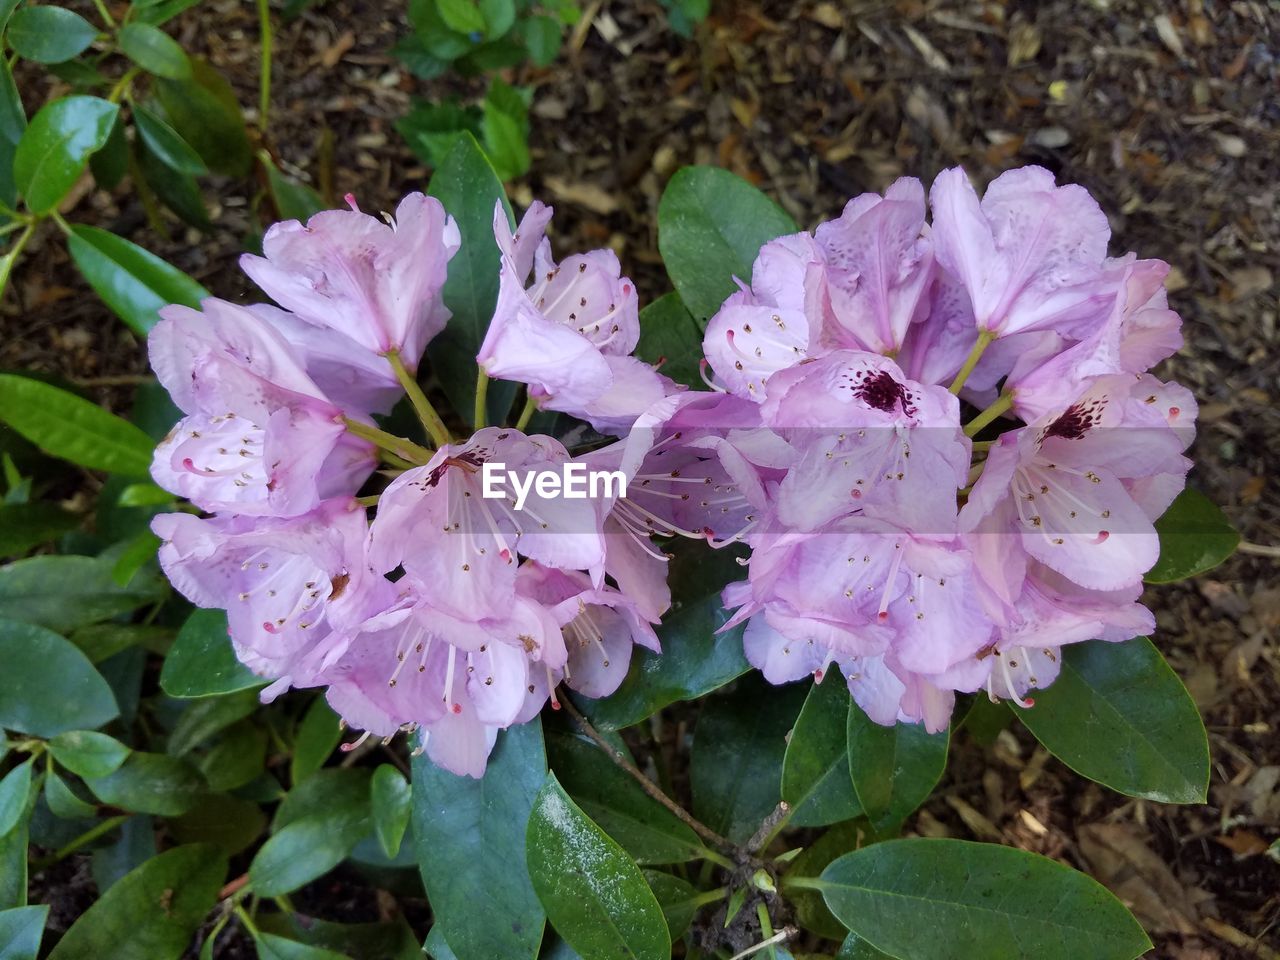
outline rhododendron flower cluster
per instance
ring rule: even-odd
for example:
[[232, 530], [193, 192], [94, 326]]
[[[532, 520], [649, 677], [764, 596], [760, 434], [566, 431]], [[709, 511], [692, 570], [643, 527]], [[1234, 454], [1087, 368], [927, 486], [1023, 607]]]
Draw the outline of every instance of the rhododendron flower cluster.
[[718, 390], [757, 406], [760, 426], [783, 441], [758, 468], [769, 494], [743, 536], [752, 548], [747, 579], [726, 589], [724, 599], [744, 628], [746, 655], [775, 684], [823, 672], [836, 662], [859, 706], [881, 724], [921, 720], [930, 732], [946, 728], [957, 691], [978, 691], [1029, 707], [1031, 690], [1054, 681], [1062, 644], [1091, 639], [1124, 640], [1151, 630], [1154, 619], [1138, 601], [1144, 575], [1158, 557], [1154, 524], [1184, 485], [1196, 408], [1189, 391], [1145, 372], [1180, 347], [1179, 317], [1166, 307], [1163, 262], [1107, 258], [1108, 220], [1083, 187], [1057, 186], [1051, 173], [1033, 166], [1004, 173], [979, 197], [961, 169], [944, 171], [934, 182], [927, 207], [921, 182], [905, 177], [884, 193], [853, 198], [838, 219], [763, 246], [750, 277], [707, 324], [704, 348]]
[[[367, 737], [412, 730], [437, 764], [479, 777], [499, 729], [533, 718], [564, 684], [586, 697], [608, 696], [624, 679], [635, 644], [659, 652], [656, 627], [671, 604], [665, 544], [677, 536], [740, 552], [746, 578], [723, 590], [749, 660], [776, 684], [837, 669], [872, 720], [947, 726], [957, 691], [1031, 704], [1030, 691], [1054, 680], [1063, 643], [1131, 638], [1153, 626], [1138, 596], [1159, 549], [1153, 523], [1183, 487], [1196, 409], [1189, 393], [1146, 372], [1180, 346], [1179, 319], [1164, 303], [1162, 262], [1108, 257], [1109, 224], [1087, 192], [1032, 166], [1003, 174], [979, 197], [961, 169], [941, 173], [928, 196], [914, 178], [850, 201], [839, 218], [768, 243], [704, 330], [706, 390], [686, 390], [634, 355], [640, 332], [637, 292], [610, 250], [554, 258], [545, 233], [553, 211], [535, 201], [514, 232], [501, 204], [494, 212], [498, 300], [476, 360], [482, 375], [523, 383], [528, 403], [518, 423], [456, 437], [417, 384], [424, 349], [450, 320], [441, 295], [461, 234], [439, 202], [414, 193], [384, 222], [355, 208], [276, 225], [242, 266], [276, 304], [167, 307], [149, 340], [153, 367], [186, 416], [155, 452], [154, 479], [203, 511], [157, 517], [163, 566], [176, 587], [199, 606], [224, 608], [237, 657], [271, 682], [266, 698], [292, 687], [322, 687], [335, 711]], [[627, 489], [584, 500], [530, 493], [524, 501], [485, 495], [485, 464], [499, 464], [517, 481], [573, 463], [622, 474]], [[588, 422], [582, 450], [524, 428], [539, 407]], [[384, 432], [381, 418], [404, 397], [422, 419], [429, 447]]]

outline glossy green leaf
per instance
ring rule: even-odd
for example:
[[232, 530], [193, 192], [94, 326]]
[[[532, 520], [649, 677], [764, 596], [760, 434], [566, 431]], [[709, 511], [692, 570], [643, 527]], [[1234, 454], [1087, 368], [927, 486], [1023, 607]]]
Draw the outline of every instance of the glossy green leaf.
[[0, 201], [12, 207], [17, 204], [17, 189], [14, 181], [13, 164], [17, 145], [27, 125], [25, 111], [7, 60], [0, 58]]
[[789, 823], [794, 826], [822, 826], [853, 818], [862, 812], [850, 778], [847, 743], [847, 717], [850, 701], [848, 690], [838, 669], [823, 682], [812, 685], [788, 742], [784, 759], [782, 781], [782, 798], [790, 804], [793, 810]]
[[716, 313], [724, 299], [737, 290], [733, 277], [749, 282], [753, 262], [762, 244], [798, 229], [788, 214], [757, 189], [730, 171], [697, 165], [681, 169], [670, 179], [661, 199], [658, 212], [658, 244], [670, 278], [690, 312], [702, 323]]
[[260, 933], [255, 940], [257, 948], [259, 960], [349, 960], [344, 955], [319, 947], [311, 946], [268, 933]]
[[721, 634], [717, 632], [728, 619], [719, 593], [729, 581], [741, 579], [742, 571], [730, 549], [709, 553], [702, 544], [677, 544], [670, 548], [675, 555], [668, 566], [669, 580], [673, 588], [673, 606], [656, 630], [662, 645], [661, 655], [637, 648], [633, 653], [630, 668], [618, 690], [600, 701], [574, 698], [599, 730], [616, 730], [640, 722], [668, 704], [678, 701], [695, 699], [730, 682], [750, 669], [742, 651], [742, 627]]
[[199, 184], [194, 176], [175, 169], [167, 164], [151, 149], [144, 138], [137, 138], [132, 145], [142, 188], [149, 188], [159, 200], [185, 222], [202, 230], [211, 229], [212, 222]]
[[[525, 834], [531, 808], [546, 776], [546, 760], [540, 722], [536, 720], [500, 731], [483, 779], [460, 777], [436, 767], [424, 755], [413, 759], [413, 833], [423, 880], [442, 936], [464, 960], [534, 960], [543, 935], [544, 914], [525, 867]], [[484, 910], [478, 910], [475, 891], [484, 891]]]
[[100, 957], [115, 960], [178, 960], [188, 948], [196, 931], [214, 906], [226, 873], [226, 861], [214, 847], [203, 845], [179, 846], [147, 861], [111, 887], [97, 902], [81, 915], [50, 954], [49, 960], [80, 960]]
[[186, 813], [167, 821], [167, 827], [179, 843], [208, 843], [216, 846], [228, 855], [233, 855], [246, 849], [261, 835], [266, 826], [266, 817], [257, 803], [224, 793], [210, 793], [199, 798]]
[[147, 476], [154, 446], [150, 438], [134, 425], [73, 394], [38, 380], [11, 374], [0, 374], [0, 417], [19, 433], [49, 454], [89, 468], [132, 475]]
[[386, 922], [368, 923], [339, 923], [327, 921], [295, 912], [290, 914], [261, 913], [257, 922], [260, 930], [265, 933], [271, 933], [311, 946], [331, 950], [356, 960], [423, 960], [418, 938], [403, 918], [398, 916]]
[[17, 146], [13, 162], [14, 183], [31, 213], [44, 214], [53, 209], [68, 193], [85, 169], [91, 154], [105, 145], [117, 116], [118, 105], [93, 96], [73, 95], [47, 103], [32, 119]]
[[1170, 583], [1198, 575], [1218, 566], [1234, 553], [1240, 541], [1240, 536], [1217, 505], [1196, 490], [1189, 488], [1183, 490], [1155, 525], [1160, 541], [1160, 555], [1155, 565], [1144, 577], [1148, 583]]
[[[461, 133], [431, 179], [428, 193], [439, 200], [456, 221], [461, 237], [461, 248], [450, 262], [443, 296], [452, 316], [444, 333], [434, 339], [429, 348], [430, 363], [455, 409], [468, 421], [474, 408], [476, 371], [475, 356], [484, 338], [497, 298], [499, 253], [493, 233], [494, 204], [501, 202], [513, 227], [515, 222], [501, 182], [483, 151], [470, 134]], [[490, 385], [488, 397], [489, 423], [499, 422], [511, 405], [516, 385], [496, 382]]]
[[877, 949], [864, 939], [855, 934], [850, 933], [844, 940], [834, 960], [894, 960], [888, 955]]
[[67, 819], [87, 819], [95, 816], [96, 808], [78, 796], [60, 775], [55, 771], [50, 771], [45, 777], [44, 794], [46, 802], [50, 810], [55, 816]]
[[116, 559], [108, 553], [97, 557], [70, 555], [43, 555], [16, 561], [0, 568], [0, 617], [9, 617], [64, 632], [129, 611], [163, 598], [166, 590], [159, 581], [149, 576], [139, 576], [123, 587], [111, 576]]
[[635, 960], [669, 960], [671, 953], [670, 935], [660, 905], [634, 861], [570, 799], [552, 773], [534, 803], [527, 828], [527, 859], [530, 876], [547, 916], [559, 935], [585, 960], [628, 958]]
[[523, 21], [521, 29], [530, 57], [537, 66], [545, 67], [553, 63], [560, 50], [561, 42], [561, 28], [554, 18], [543, 15], [535, 15]]
[[244, 787], [262, 775], [265, 767], [267, 746], [267, 729], [252, 717], [238, 722], [217, 736], [207, 751], [194, 755], [193, 759], [213, 791], [227, 791]]
[[290, 892], [323, 875], [347, 857], [356, 844], [371, 829], [369, 771], [331, 770], [318, 773], [302, 787], [291, 792], [278, 810], [271, 838], [257, 852], [249, 871], [254, 890], [262, 896], [275, 896]]
[[303, 223], [316, 213], [326, 208], [325, 202], [316, 190], [294, 178], [285, 175], [271, 162], [270, 155], [264, 151], [259, 151], [259, 160], [266, 172], [272, 201], [281, 220], [297, 220]]
[[1078, 773], [1124, 794], [1169, 803], [1205, 803], [1210, 772], [1208, 737], [1197, 708], [1185, 686], [1148, 639], [1142, 636], [1119, 644], [1093, 641], [1063, 647], [1061, 673], [1051, 686], [1035, 692], [1035, 706], [1016, 710], [1018, 717], [1049, 751]]
[[254, 712], [259, 706], [258, 694], [250, 689], [222, 696], [197, 699], [185, 704], [169, 736], [165, 751], [171, 755], [181, 757]]
[[38, 954], [49, 909], [49, 905], [21, 907], [0, 911], [0, 960], [36, 960]]
[[821, 890], [831, 910], [849, 929], [891, 956], [925, 960], [953, 960], [981, 957], [985, 960], [1015, 960], [1032, 956], [1044, 960], [1133, 960], [1152, 946], [1139, 924], [1112, 894], [1090, 877], [1036, 854], [993, 844], [957, 840], [913, 838], [875, 844], [835, 860], [812, 885]]
[[29, 759], [12, 769], [0, 779], [0, 836], [7, 834], [16, 827], [19, 822], [26, 814], [32, 779], [33, 760]]
[[862, 821], [847, 821], [833, 826], [806, 845], [788, 867], [782, 881], [782, 892], [787, 901], [793, 905], [797, 922], [802, 927], [829, 939], [840, 940], [847, 934], [844, 927], [831, 913], [819, 891], [791, 885], [793, 880], [818, 877], [833, 860], [858, 848]]
[[530, 165], [528, 142], [529, 123], [527, 106], [521, 95], [498, 77], [494, 77], [482, 106], [481, 128], [485, 147], [497, 175], [503, 181], [513, 180], [527, 172]]
[[582, 810], [641, 864], [679, 863], [699, 858], [703, 846], [691, 828], [642, 790], [635, 780], [610, 760], [596, 744], [579, 736], [563, 733], [549, 733], [547, 739], [548, 759], [559, 780]]
[[141, 104], [135, 104], [132, 111], [137, 130], [149, 149], [165, 164], [178, 172], [193, 176], [201, 176], [209, 172], [206, 164], [197, 152], [158, 114]]
[[699, 908], [702, 904], [698, 890], [685, 880], [671, 874], [654, 870], [642, 870], [643, 876], [657, 899], [668, 927], [669, 934], [673, 942], [677, 940], [687, 932]]
[[265, 681], [238, 662], [227, 634], [226, 616], [224, 611], [196, 609], [188, 618], [179, 632], [161, 670], [160, 686], [169, 696], [183, 698], [214, 696], [264, 685]]
[[224, 76], [204, 60], [191, 60], [192, 78], [181, 80], [158, 79], [156, 83], [156, 93], [170, 124], [185, 141], [191, 145], [213, 171], [232, 176], [242, 176], [248, 173], [253, 159], [243, 117], [236, 94]]
[[304, 714], [295, 737], [290, 765], [290, 782], [296, 785], [321, 768], [337, 746], [341, 736], [340, 719], [333, 711], [323, 697], [317, 697]]
[[856, 796], [866, 815], [876, 830], [882, 833], [896, 828], [929, 796], [945, 769], [950, 737], [949, 730], [930, 735], [922, 724], [898, 723], [890, 727], [874, 723], [857, 704], [851, 703], [847, 713], [847, 728], [849, 767]]
[[6, 37], [10, 46], [22, 57], [44, 64], [54, 64], [70, 60], [82, 52], [93, 42], [98, 32], [91, 23], [74, 11], [55, 5], [30, 5], [15, 11], [9, 21]]
[[703, 355], [701, 329], [681, 300], [678, 294], [673, 291], [649, 303], [640, 313], [640, 337], [635, 356], [659, 367], [661, 373], [686, 386], [701, 388], [699, 362]]
[[517, 9], [515, 0], [478, 0], [478, 5], [485, 21], [486, 34], [490, 39], [500, 37], [512, 28], [515, 23], [517, 15]]
[[0, 911], [27, 905], [28, 869], [28, 825], [24, 822], [6, 834], [0, 835]]
[[388, 764], [382, 764], [375, 770], [371, 780], [371, 809], [375, 833], [383, 850], [389, 858], [394, 858], [399, 850], [412, 813], [412, 797], [411, 786], [400, 771]]
[[781, 800], [781, 778], [787, 735], [794, 725], [807, 691], [800, 685], [771, 686], [754, 673], [743, 678], [731, 693], [706, 700], [695, 726], [690, 772], [694, 815], [712, 829], [738, 844], [752, 837]]
[[118, 113], [104, 146], [90, 156], [89, 165], [98, 189], [110, 191], [115, 189], [128, 171], [129, 146], [125, 133], [125, 125]]
[[172, 80], [188, 80], [192, 74], [191, 62], [179, 44], [158, 28], [145, 22], [133, 22], [123, 26], [118, 35], [118, 42], [122, 52], [135, 63], [151, 74]]
[[0, 727], [41, 737], [50, 737], [68, 731], [101, 725], [118, 715], [117, 703], [108, 684], [83, 654], [65, 638], [33, 624], [0, 618], [0, 662], [5, 666], [0, 672]]
[[52, 503], [36, 502], [27, 504], [0, 505], [0, 557], [18, 556], [38, 545], [50, 542], [81, 525], [81, 517]]
[[86, 778], [86, 783], [96, 796], [104, 802], [135, 812], [171, 816], [181, 815], [191, 809], [209, 787], [196, 769], [185, 760], [163, 754], [134, 751], [118, 769], [103, 777]]
[[72, 730], [53, 737], [47, 745], [57, 763], [81, 777], [103, 777], [118, 769], [125, 761], [131, 752], [129, 747], [109, 735], [90, 730]]
[[466, 34], [485, 31], [486, 25], [484, 16], [475, 0], [435, 0], [440, 17], [449, 28], [459, 33]]
[[80, 627], [71, 632], [69, 638], [95, 665], [131, 647], [139, 646], [160, 654], [165, 653], [172, 642], [172, 632], [166, 628], [139, 624], [99, 623]]

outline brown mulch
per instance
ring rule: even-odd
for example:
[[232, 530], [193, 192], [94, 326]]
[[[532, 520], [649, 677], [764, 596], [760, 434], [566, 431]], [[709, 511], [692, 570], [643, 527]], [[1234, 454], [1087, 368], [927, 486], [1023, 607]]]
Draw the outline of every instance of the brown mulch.
[[[1169, 300], [1186, 320], [1187, 348], [1162, 371], [1193, 388], [1201, 405], [1193, 482], [1224, 507], [1250, 543], [1279, 544], [1280, 356], [1277, 333], [1280, 220], [1276, 157], [1280, 152], [1280, 10], [1263, 0], [923, 2], [722, 3], [689, 43], [667, 31], [657, 2], [593, 2], [561, 61], [548, 70], [521, 70], [513, 79], [535, 86], [531, 175], [512, 189], [518, 205], [536, 196], [556, 204], [559, 248], [613, 244], [648, 297], [664, 292], [654, 216], [664, 183], [678, 166], [693, 162], [725, 165], [761, 186], [806, 227], [837, 213], [849, 195], [960, 163], [981, 180], [1018, 164], [1039, 163], [1089, 188], [1112, 217], [1115, 253], [1130, 249], [1173, 263]], [[1273, 957], [1280, 948], [1280, 866], [1263, 852], [1280, 834], [1280, 582], [1273, 557], [1241, 555], [1195, 583], [1150, 590], [1159, 625], [1156, 641], [1188, 684], [1206, 717], [1214, 757], [1209, 805], [1175, 808], [1117, 797], [1073, 775], [1024, 735], [1005, 732], [991, 747], [961, 746], [941, 792], [913, 824], [920, 833], [999, 840], [1055, 856], [1090, 872], [1129, 902], [1157, 943], [1156, 957], [1180, 960]], [[443, 86], [417, 82], [385, 52], [405, 29], [398, 5], [332, 0], [278, 28], [271, 144], [288, 169], [376, 210], [424, 184], [428, 174], [391, 127], [415, 92], [439, 96]], [[0, 368], [35, 368], [86, 382], [116, 410], [128, 404], [128, 389], [92, 386], [96, 379], [146, 371], [142, 345], [87, 292], [68, 265], [61, 238], [50, 229], [34, 244], [0, 313]], [[86, 191], [68, 217], [119, 231], [185, 268], [221, 297], [252, 297], [234, 262], [251, 228], [252, 195], [245, 184], [223, 182], [208, 193], [217, 227], [204, 236], [174, 223], [163, 237], [149, 227], [127, 185], [109, 197]], [[256, 26], [250, 4], [213, 0], [182, 16], [177, 35], [229, 74], [246, 104], [256, 103]]]

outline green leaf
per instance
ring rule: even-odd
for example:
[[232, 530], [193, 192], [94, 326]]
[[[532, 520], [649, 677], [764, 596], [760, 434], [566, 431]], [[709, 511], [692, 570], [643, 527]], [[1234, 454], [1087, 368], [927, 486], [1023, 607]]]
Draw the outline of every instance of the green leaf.
[[847, 728], [849, 767], [856, 796], [872, 825], [881, 833], [894, 830], [929, 796], [945, 769], [950, 737], [949, 730], [930, 735], [922, 724], [898, 723], [890, 727], [874, 723], [856, 703], [851, 703], [847, 713]]
[[267, 745], [267, 729], [250, 719], [246, 719], [235, 724], [217, 737], [208, 751], [195, 756], [195, 762], [213, 791], [226, 791], [236, 789], [247, 785], [262, 775], [265, 766]]
[[0, 568], [0, 617], [10, 617], [63, 632], [133, 610], [140, 606], [163, 598], [166, 590], [158, 580], [140, 576], [132, 583], [123, 587], [116, 583], [111, 574], [116, 561], [110, 554], [97, 557], [66, 555], [43, 555], [16, 561]]
[[691, 828], [642, 790], [636, 781], [610, 760], [597, 745], [580, 737], [562, 733], [548, 734], [547, 745], [549, 762], [557, 777], [580, 807], [639, 863], [655, 864], [676, 863], [697, 859], [701, 856], [702, 845]]
[[628, 958], [635, 960], [670, 960], [671, 938], [660, 905], [639, 869], [622, 848], [605, 833], [570, 799], [553, 774], [549, 774], [529, 817], [527, 837], [527, 862], [533, 885], [549, 919], [559, 935], [585, 960]]
[[45, 800], [51, 812], [58, 817], [68, 819], [87, 819], [95, 816], [96, 808], [76, 795], [67, 783], [54, 771], [49, 771], [45, 779]]
[[48, 905], [21, 907], [0, 911], [0, 960], [36, 960], [38, 954], [49, 909]]
[[121, 51], [136, 64], [153, 75], [173, 80], [186, 80], [192, 76], [192, 65], [186, 54], [177, 42], [155, 26], [144, 22], [134, 22], [125, 25], [119, 32], [118, 41]]
[[1042, 744], [1077, 773], [1127, 795], [1169, 803], [1205, 803], [1211, 766], [1207, 736], [1201, 717], [1188, 691], [1148, 638], [1140, 637], [1118, 644], [1096, 641], [1061, 647], [1062, 664], [1060, 676], [1046, 689], [1037, 691], [1032, 709], [1016, 709], [1016, 714]]
[[[469, 421], [474, 406], [476, 371], [475, 357], [483, 340], [496, 303], [500, 255], [493, 234], [494, 205], [500, 201], [513, 228], [515, 222], [501, 183], [488, 159], [470, 133], [458, 133], [452, 148], [431, 178], [428, 193], [439, 200], [458, 225], [462, 246], [450, 263], [443, 295], [452, 316], [445, 331], [433, 341], [428, 350], [430, 362], [453, 406]], [[489, 423], [499, 422], [510, 408], [516, 387], [514, 383], [493, 383], [488, 390]]]
[[261, 913], [256, 923], [262, 932], [280, 935], [301, 943], [338, 952], [357, 960], [423, 960], [418, 938], [401, 915], [382, 923], [335, 923], [297, 913]]
[[371, 808], [375, 832], [382, 848], [388, 858], [394, 858], [398, 853], [412, 813], [412, 797], [410, 784], [399, 770], [388, 764], [382, 764], [374, 772], [371, 782]]
[[484, 17], [486, 28], [486, 36], [492, 39], [500, 38], [510, 30], [516, 22], [517, 12], [515, 0], [478, 0], [480, 10]]
[[179, 846], [147, 861], [115, 884], [75, 922], [51, 953], [48, 960], [81, 960], [88, 957], [109, 957], [113, 960], [178, 960], [191, 943], [195, 933], [215, 904], [226, 874], [226, 861], [213, 846], [201, 845]]
[[51, 737], [66, 731], [101, 725], [119, 714], [116, 702], [109, 686], [84, 655], [71, 643], [58, 635], [33, 624], [0, 618], [0, 662], [5, 666], [0, 672], [0, 727], [40, 737]]
[[522, 33], [531, 58], [537, 66], [546, 67], [553, 63], [560, 50], [561, 42], [561, 27], [554, 18], [543, 15], [535, 15], [522, 22]]
[[847, 821], [832, 827], [806, 846], [790, 864], [782, 880], [782, 891], [788, 901], [794, 906], [796, 919], [800, 926], [829, 939], [840, 940], [846, 936], [845, 928], [830, 912], [821, 894], [817, 891], [792, 885], [797, 879], [818, 877], [833, 860], [857, 848], [859, 844], [859, 821]]
[[165, 751], [173, 756], [181, 757], [255, 711], [260, 704], [255, 691], [246, 690], [223, 696], [199, 699], [182, 705], [183, 709], [169, 736]]
[[93, 42], [99, 31], [81, 15], [63, 7], [48, 5], [36, 6], [32, 5], [15, 11], [9, 21], [6, 38], [15, 51], [26, 59], [45, 64], [53, 64], [70, 60], [82, 52]]
[[321, 768], [336, 747], [341, 737], [340, 719], [329, 706], [323, 697], [317, 697], [308, 708], [299, 726], [290, 763], [290, 782], [296, 785]]
[[125, 125], [118, 113], [103, 147], [90, 156], [89, 165], [97, 187], [109, 191], [115, 189], [128, 171], [129, 145], [125, 135]]
[[764, 242], [798, 231], [790, 216], [753, 186], [729, 171], [697, 165], [679, 170], [669, 182], [660, 201], [658, 213], [658, 243], [667, 271], [686, 306], [701, 323], [716, 313], [724, 300], [736, 290], [734, 276], [749, 282], [753, 261]]
[[103, 777], [86, 778], [86, 783], [96, 796], [104, 802], [135, 812], [171, 816], [181, 815], [191, 809], [202, 795], [207, 792], [207, 784], [196, 769], [187, 761], [163, 754], [135, 751], [117, 770]]
[[673, 941], [678, 940], [689, 928], [701, 904], [699, 891], [686, 881], [670, 874], [653, 870], [643, 870], [642, 874], [659, 903], [668, 927], [669, 935]]
[[325, 874], [343, 860], [370, 830], [370, 789], [367, 771], [332, 770], [317, 774], [303, 788], [292, 791], [277, 813], [273, 836], [260, 848], [250, 866], [249, 873], [255, 892], [262, 896], [276, 896], [290, 892]]
[[848, 689], [838, 669], [825, 682], [812, 685], [788, 742], [783, 762], [782, 798], [792, 806], [791, 826], [822, 826], [853, 818], [862, 813], [850, 776], [847, 742], [847, 717], [850, 704]]
[[701, 388], [699, 361], [702, 357], [702, 331], [674, 290], [653, 301], [640, 311], [640, 339], [635, 352], [640, 359], [652, 364], [661, 364], [660, 372], [678, 382], [690, 387]]
[[231, 176], [243, 176], [248, 173], [252, 162], [252, 155], [242, 113], [235, 93], [225, 77], [204, 60], [191, 60], [191, 79], [179, 80], [159, 79], [156, 84], [156, 93], [171, 125], [184, 140], [193, 147], [213, 171]]
[[497, 176], [504, 181], [515, 179], [529, 170], [530, 158], [527, 140], [529, 125], [527, 105], [517, 92], [496, 76], [492, 81], [483, 103], [481, 127], [484, 144]]
[[68, 637], [95, 665], [133, 646], [140, 646], [157, 653], [164, 654], [172, 643], [172, 632], [167, 628], [137, 624], [99, 623], [75, 629]]
[[0, 781], [0, 836], [6, 835], [18, 825], [19, 821], [25, 818], [32, 778], [33, 759], [29, 759], [8, 772]]
[[191, 614], [179, 632], [161, 670], [160, 686], [170, 697], [185, 698], [215, 696], [264, 685], [265, 681], [239, 662], [227, 634], [226, 615], [222, 610], [198, 610]]
[[136, 138], [132, 146], [142, 184], [152, 190], [158, 199], [185, 222], [202, 230], [210, 229], [212, 224], [199, 184], [193, 176], [170, 167], [151, 150], [144, 138]]
[[0, 835], [0, 909], [9, 909], [25, 906], [27, 902], [28, 870], [28, 825], [24, 822], [6, 834]]
[[706, 700], [695, 727], [690, 774], [694, 805], [693, 812], [707, 826], [737, 843], [748, 841], [781, 800], [781, 777], [787, 734], [794, 724], [806, 693], [802, 686], [794, 684], [774, 688], [754, 673], [742, 679], [731, 693]]
[[669, 580], [673, 587], [673, 607], [656, 630], [662, 645], [662, 655], [639, 649], [633, 653], [630, 668], [618, 690], [608, 697], [597, 701], [574, 698], [599, 730], [615, 730], [638, 723], [672, 702], [696, 699], [743, 674], [750, 668], [742, 653], [742, 627], [721, 634], [717, 632], [728, 619], [719, 595], [726, 582], [742, 578], [733, 550], [727, 549], [709, 554], [704, 545], [680, 543], [670, 548], [675, 555], [669, 565]]
[[44, 382], [12, 374], [0, 374], [0, 417], [19, 433], [49, 454], [89, 468], [132, 475], [147, 476], [154, 444], [139, 428], [86, 400]]
[[1196, 490], [1188, 488], [1182, 491], [1165, 513], [1155, 524], [1161, 548], [1157, 562], [1144, 578], [1148, 583], [1170, 583], [1196, 576], [1218, 566], [1234, 553], [1240, 541], [1240, 536], [1218, 506]]
[[877, 949], [857, 935], [851, 933], [844, 940], [834, 960], [893, 960], [888, 955]]
[[[413, 833], [422, 876], [441, 934], [461, 957], [491, 960], [530, 960], [537, 956], [545, 918], [525, 866], [525, 837], [529, 814], [547, 771], [541, 726], [537, 720], [500, 731], [483, 779], [456, 776], [435, 766], [424, 756], [415, 757], [413, 768]], [[474, 891], [484, 891], [484, 909], [478, 910]]]
[[266, 172], [272, 199], [280, 219], [305, 222], [314, 214], [326, 208], [325, 202], [316, 190], [292, 177], [286, 176], [277, 169], [266, 151], [259, 151], [259, 160]]
[[311, 946], [268, 933], [260, 933], [255, 939], [259, 960], [348, 960], [344, 955], [323, 948]]
[[0, 505], [0, 557], [18, 556], [38, 545], [50, 542], [79, 526], [81, 522], [80, 517], [51, 503], [37, 502], [28, 504]]
[[180, 843], [211, 843], [230, 856], [246, 849], [261, 835], [266, 826], [266, 817], [257, 803], [224, 793], [211, 793], [199, 798], [187, 812], [168, 821], [168, 826], [174, 837]]
[[12, 208], [17, 202], [17, 192], [13, 171], [13, 163], [17, 145], [27, 125], [25, 112], [7, 61], [0, 57], [0, 200]]
[[74, 185], [86, 168], [90, 155], [106, 144], [118, 112], [118, 105], [93, 96], [73, 95], [50, 102], [39, 110], [22, 136], [14, 153], [13, 168], [14, 182], [28, 209], [34, 214], [45, 214], [54, 209]]
[[134, 8], [137, 12], [137, 20], [159, 26], [198, 4], [200, 0], [151, 0], [135, 0]]
[[461, 34], [483, 33], [487, 27], [484, 16], [474, 0], [435, 0], [439, 15], [447, 27]]
[[82, 777], [103, 777], [117, 770], [131, 754], [131, 748], [106, 734], [90, 730], [72, 730], [53, 737], [48, 744], [49, 750], [58, 764]]
[[192, 176], [201, 176], [208, 173], [208, 168], [198, 153], [164, 120], [157, 114], [141, 104], [133, 104], [133, 116], [139, 133], [151, 152], [165, 164], [178, 172]]
[[821, 890], [831, 910], [848, 928], [885, 953], [914, 960], [951, 960], [981, 957], [985, 960], [1015, 960], [1032, 956], [1046, 960], [1133, 960], [1152, 946], [1139, 924], [1110, 892], [1090, 877], [1039, 855], [998, 845], [958, 840], [914, 838], [878, 843], [835, 860], [811, 886]]

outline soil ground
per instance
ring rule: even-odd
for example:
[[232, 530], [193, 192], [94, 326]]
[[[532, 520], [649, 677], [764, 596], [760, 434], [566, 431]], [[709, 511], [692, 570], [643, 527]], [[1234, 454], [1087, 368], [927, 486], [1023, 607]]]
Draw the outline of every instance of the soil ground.
[[[560, 251], [612, 243], [647, 297], [665, 291], [654, 222], [657, 202], [669, 175], [683, 163], [719, 163], [754, 181], [807, 226], [837, 214], [848, 197], [910, 173], [926, 179], [956, 163], [983, 181], [1010, 166], [1036, 162], [1090, 189], [1112, 218], [1114, 253], [1132, 250], [1173, 263], [1169, 301], [1185, 317], [1186, 348], [1161, 371], [1194, 389], [1201, 406], [1192, 482], [1224, 507], [1250, 544], [1280, 545], [1280, 432], [1277, 273], [1280, 269], [1280, 9], [1262, 0], [924, 2], [719, 2], [692, 42], [672, 35], [657, 2], [591, 1], [560, 62], [546, 70], [523, 69], [511, 79], [534, 86], [531, 174], [511, 190], [518, 206], [535, 196], [556, 204], [555, 239]], [[1190, 687], [1207, 720], [1214, 762], [1209, 804], [1177, 807], [1116, 797], [1074, 775], [1023, 735], [1006, 732], [988, 747], [962, 740], [940, 793], [909, 827], [920, 833], [1000, 840], [1064, 859], [1091, 873], [1128, 901], [1158, 944], [1154, 956], [1182, 960], [1277, 956], [1280, 949], [1280, 866], [1263, 852], [1280, 834], [1280, 560], [1263, 550], [1241, 555], [1195, 583], [1149, 591], [1160, 627], [1155, 640]], [[351, 190], [366, 209], [392, 209], [400, 194], [423, 187], [428, 173], [391, 126], [414, 96], [474, 92], [459, 80], [417, 82], [386, 51], [406, 29], [400, 5], [331, 0], [278, 27], [270, 144], [286, 166], [336, 197]], [[34, 242], [0, 314], [0, 367], [46, 370], [81, 382], [109, 407], [128, 405], [128, 377], [145, 372], [144, 346], [91, 295], [70, 268], [60, 236], [51, 230]], [[254, 296], [235, 264], [249, 228], [250, 186], [227, 181], [206, 192], [217, 226], [204, 235], [172, 222], [165, 236], [152, 229], [127, 184], [112, 196], [85, 190], [67, 216], [116, 231], [169, 258], [224, 298]], [[257, 30], [251, 3], [211, 0], [182, 15], [176, 30], [186, 49], [202, 51], [233, 80], [244, 104], [256, 103]], [[29, 107], [46, 91], [34, 82], [23, 87]]]

